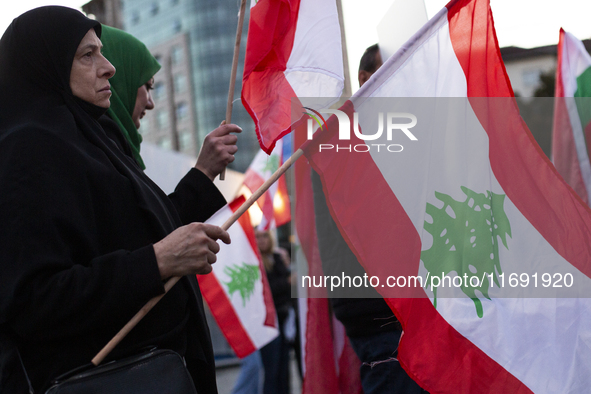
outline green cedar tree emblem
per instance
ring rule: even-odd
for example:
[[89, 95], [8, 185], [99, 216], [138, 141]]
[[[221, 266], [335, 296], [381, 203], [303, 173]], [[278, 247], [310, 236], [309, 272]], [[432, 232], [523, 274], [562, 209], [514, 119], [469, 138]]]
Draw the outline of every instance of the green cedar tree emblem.
[[242, 299], [243, 307], [245, 306], [246, 302], [254, 292], [255, 283], [260, 277], [259, 265], [250, 265], [243, 262], [241, 266], [235, 263], [233, 267], [228, 266], [224, 268], [224, 273], [231, 278], [229, 282], [224, 282], [227, 287], [230, 298], [234, 292], [238, 291]]
[[[479, 280], [479, 286], [473, 287], [463, 281], [461, 288], [464, 293], [474, 301], [477, 314], [481, 319], [483, 312], [482, 303], [475, 293], [476, 288], [488, 299], [489, 279], [493, 277], [495, 283], [499, 286], [497, 275], [502, 273], [499, 257], [499, 239], [508, 250], [506, 236], [511, 237], [511, 231], [510, 224], [503, 207], [505, 195], [486, 191], [486, 194], [475, 192], [465, 187], [460, 187], [466, 196], [465, 201], [456, 201], [451, 196], [435, 191], [435, 197], [444, 203], [441, 209], [427, 202], [426, 213], [432, 217], [432, 223], [425, 221], [424, 227], [433, 237], [433, 244], [430, 249], [421, 252], [421, 259], [431, 276], [447, 275], [454, 270], [462, 278], [466, 273], [467, 277], [477, 276]], [[437, 305], [437, 288], [433, 287], [435, 308]]]
[[279, 162], [280, 158], [278, 154], [273, 154], [269, 156], [264, 168], [263, 168], [261, 172], [264, 173], [268, 171], [272, 174], [276, 172], [279, 167]]

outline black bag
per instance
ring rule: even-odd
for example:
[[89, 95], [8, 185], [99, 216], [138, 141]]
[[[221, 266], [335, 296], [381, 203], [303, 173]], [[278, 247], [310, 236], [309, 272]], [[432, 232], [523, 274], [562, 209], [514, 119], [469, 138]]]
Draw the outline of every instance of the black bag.
[[153, 350], [141, 354], [95, 366], [91, 364], [71, 371], [57, 378], [54, 384], [47, 390], [45, 394], [182, 394], [197, 394], [193, 382], [182, 357], [172, 350]]
[[[52, 385], [44, 394], [197, 394], [193, 381], [187, 369], [183, 358], [177, 353], [171, 350], [157, 350], [153, 349], [119, 360], [96, 366], [91, 363], [73, 370], [55, 379]], [[112, 342], [111, 350], [164, 295], [152, 298], [109, 343], [103, 350], [107, 349]], [[19, 351], [15, 346], [16, 353], [20, 361], [27, 382], [30, 394], [34, 392]], [[181, 278], [173, 277], [165, 285], [165, 294]], [[105, 352], [96, 362], [98, 365], [109, 352]]]

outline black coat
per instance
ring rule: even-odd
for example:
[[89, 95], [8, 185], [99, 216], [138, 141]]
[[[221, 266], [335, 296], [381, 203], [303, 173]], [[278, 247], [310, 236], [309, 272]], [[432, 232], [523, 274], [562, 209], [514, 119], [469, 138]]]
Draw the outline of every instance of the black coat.
[[[4, 231], [0, 237], [0, 257], [2, 264], [0, 294], [7, 305], [6, 325], [18, 345], [34, 385], [40, 387], [63, 372], [88, 362], [129, 319], [151, 298], [164, 292], [151, 243], [161, 240], [161, 233], [150, 224], [150, 213], [137, 206], [133, 190], [127, 178], [116, 171], [102, 152], [81, 139], [75, 142], [52, 135], [49, 131], [28, 129], [0, 139], [0, 183], [6, 192], [0, 198], [0, 216]], [[188, 364], [196, 381], [211, 381], [213, 374], [213, 356], [201, 298], [195, 277], [180, 282], [129, 335], [113, 354], [122, 354], [146, 345], [159, 345], [182, 351], [185, 347]], [[180, 183], [170, 200], [183, 216], [183, 223], [205, 219], [226, 202], [209, 178], [193, 168]], [[172, 333], [187, 317], [186, 335], [189, 344], [175, 343]], [[211, 369], [209, 380], [200, 375], [203, 368]], [[179, 302], [184, 302], [189, 313], [178, 309]], [[16, 158], [30, 156], [23, 164]], [[209, 204], [204, 205], [200, 199], [209, 198]], [[159, 192], [163, 203], [168, 197]]]
[[[96, 120], [104, 111], [74, 98], [69, 88], [69, 72], [76, 47], [88, 29], [94, 28], [100, 36], [100, 25], [74, 10], [57, 7], [45, 7], [19, 17], [7, 30], [0, 43], [0, 392], [17, 394], [26, 390], [14, 346], [18, 346], [25, 367], [37, 392], [47, 387], [51, 379], [90, 360], [148, 300], [164, 291], [152, 245], [184, 223], [204, 220], [226, 202], [205, 174], [192, 168], [169, 199], [107, 135]], [[200, 394], [217, 392], [212, 346], [196, 279], [185, 277], [177, 284], [112, 353], [112, 357], [123, 356], [149, 344], [176, 350], [184, 356]]]

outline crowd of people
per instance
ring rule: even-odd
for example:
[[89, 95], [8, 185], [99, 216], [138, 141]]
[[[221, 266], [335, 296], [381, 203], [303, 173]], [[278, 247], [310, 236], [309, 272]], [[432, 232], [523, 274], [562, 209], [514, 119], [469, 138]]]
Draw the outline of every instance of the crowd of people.
[[[210, 273], [221, 243], [231, 242], [226, 231], [203, 222], [227, 202], [212, 181], [235, 157], [240, 126], [223, 123], [205, 138], [199, 157], [172, 194], [167, 195], [144, 174], [145, 166], [140, 155], [142, 117], [155, 106], [150, 92], [160, 66], [143, 43], [129, 34], [89, 19], [78, 11], [63, 7], [51, 6], [34, 9], [15, 19], [0, 39], [0, 222], [4, 228], [0, 233], [0, 393], [44, 392], [57, 376], [87, 363], [149, 299], [164, 293], [164, 282], [171, 277], [183, 278], [107, 357], [112, 360], [130, 355], [149, 345], [172, 350], [182, 356], [199, 394], [217, 393], [214, 355], [196, 274]], [[421, 390], [394, 361], [395, 345], [402, 332], [399, 323], [385, 327], [375, 319], [393, 317], [382, 300], [333, 300], [333, 306], [363, 364], [360, 373], [365, 393], [417, 392]], [[295, 339], [295, 306], [292, 299], [289, 263], [276, 249], [269, 232], [258, 231], [257, 238], [278, 317], [280, 336], [243, 361], [243, 381], [253, 388], [243, 389], [238, 381], [235, 393], [289, 394], [289, 358]], [[361, 64], [360, 83], [380, 66], [379, 53], [375, 47]], [[319, 229], [323, 264], [343, 257], [328, 250], [325, 246], [336, 241], [322, 238], [331, 229]], [[389, 358], [379, 369], [367, 368], [368, 362]], [[248, 376], [260, 377], [254, 386]], [[321, 201], [316, 209], [323, 215]]]

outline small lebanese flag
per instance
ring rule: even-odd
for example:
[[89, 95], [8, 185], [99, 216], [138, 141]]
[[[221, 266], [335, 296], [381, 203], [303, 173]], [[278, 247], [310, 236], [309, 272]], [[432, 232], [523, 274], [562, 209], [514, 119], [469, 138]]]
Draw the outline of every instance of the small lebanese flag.
[[[377, 122], [364, 116], [377, 99], [401, 97], [393, 108], [404, 113], [418, 96], [416, 133], [417, 139], [412, 141], [397, 132], [405, 151], [378, 153], [377, 149], [352, 151], [320, 150], [309, 143], [305, 154], [321, 177], [329, 208], [340, 230], [369, 276], [379, 277], [381, 285], [375, 289], [385, 296], [391, 294], [385, 277], [391, 276], [402, 287], [398, 293], [415, 297], [386, 299], [405, 330], [399, 345], [399, 363], [420, 386], [432, 393], [587, 393], [591, 384], [591, 210], [573, 192], [544, 155], [521, 118], [498, 47], [489, 0], [453, 0], [436, 15], [373, 75], [341, 110], [347, 113], [351, 124], [355, 112], [366, 137], [371, 137]], [[358, 132], [349, 142], [324, 134], [325, 142], [365, 145]], [[449, 277], [447, 288], [432, 289], [426, 278]], [[428, 286], [406, 286], [397, 280], [420, 276]], [[390, 143], [384, 134], [372, 139], [372, 147]], [[451, 112], [452, 104], [462, 112]], [[334, 116], [327, 123], [336, 125]]]
[[[591, 97], [591, 57], [582, 42], [571, 34], [561, 29], [558, 48], [558, 54], [556, 75], [554, 121], [552, 139], [552, 152], [553, 162], [558, 171], [568, 183], [588, 205], [590, 201], [591, 191], [591, 165], [589, 159], [589, 146], [591, 139], [591, 119], [589, 110], [576, 104], [580, 97]], [[589, 101], [584, 102], [588, 107]], [[582, 99], [580, 103], [584, 105]]]
[[[290, 203], [286, 185], [285, 176], [283, 175], [256, 201], [263, 214], [262, 220], [259, 226], [262, 230], [266, 230], [280, 226], [287, 223], [291, 220]], [[266, 180], [270, 178], [277, 170], [283, 162], [283, 140], [279, 140], [270, 155], [261, 150], [256, 155], [246, 172], [243, 183], [252, 193], [258, 190]]]
[[[269, 285], [258, 249], [248, 213], [247, 211], [228, 230], [232, 241], [230, 245], [222, 244], [213, 267], [213, 272], [207, 275], [197, 275], [202, 294], [223, 334], [237, 356], [242, 358], [267, 344], [279, 334], [276, 325], [276, 314]], [[206, 222], [220, 227], [246, 200], [241, 196], [218, 211]]]
[[243, 78], [242, 103], [253, 119], [261, 148], [270, 155], [277, 140], [290, 131], [291, 119], [291, 99], [299, 97], [317, 97], [318, 99], [312, 107], [321, 108], [328, 106], [338, 99], [344, 86], [344, 78], [340, 28], [335, 0], [252, 0], [251, 5], [248, 35]]

